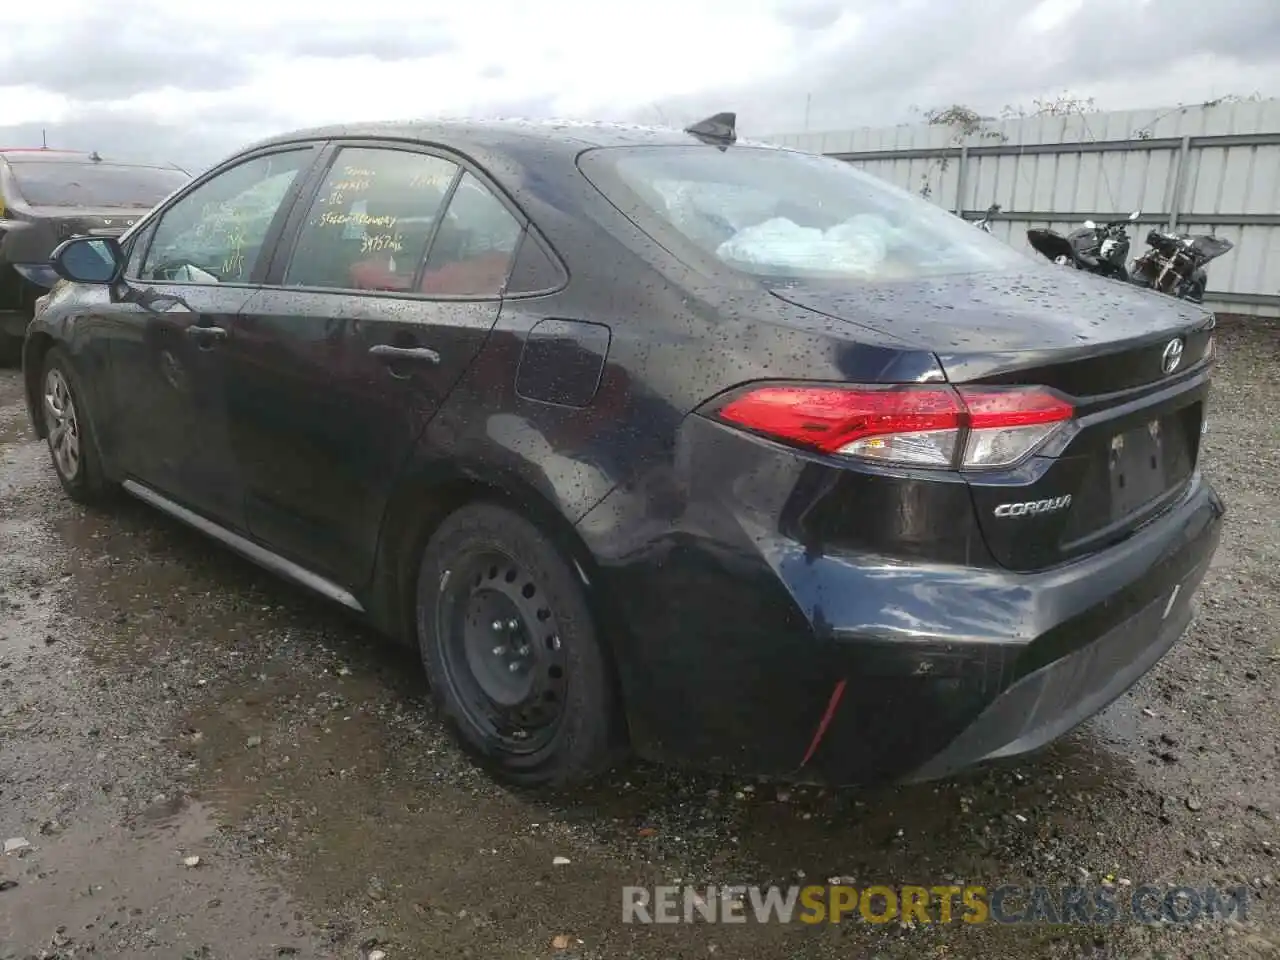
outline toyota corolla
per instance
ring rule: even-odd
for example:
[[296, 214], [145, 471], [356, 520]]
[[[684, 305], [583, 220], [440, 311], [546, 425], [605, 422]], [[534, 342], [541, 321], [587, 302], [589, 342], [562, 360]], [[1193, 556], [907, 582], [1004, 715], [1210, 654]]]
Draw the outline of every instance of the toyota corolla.
[[738, 140], [729, 114], [680, 130], [558, 123], [403, 123], [306, 130], [253, 145], [192, 181], [121, 236], [68, 239], [51, 261], [63, 282], [43, 301], [23, 347], [30, 415], [69, 497], [93, 503], [122, 490], [354, 612], [419, 651], [440, 710], [463, 746], [505, 780], [526, 784], [575, 782], [601, 771], [628, 749], [665, 762], [831, 783], [921, 780], [1046, 745], [1116, 699], [1179, 641], [1220, 534], [1224, 506], [1200, 471], [1200, 444], [1213, 362], [1213, 316], [1197, 306], [1035, 262], [946, 212], [838, 161]]

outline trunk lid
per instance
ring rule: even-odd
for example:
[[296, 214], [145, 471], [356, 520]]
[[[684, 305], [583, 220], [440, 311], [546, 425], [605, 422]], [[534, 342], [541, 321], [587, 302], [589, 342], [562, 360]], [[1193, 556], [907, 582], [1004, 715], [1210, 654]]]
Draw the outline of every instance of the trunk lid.
[[149, 208], [136, 209], [120, 208], [73, 209], [58, 207], [34, 207], [32, 211], [35, 221], [49, 223], [59, 242], [76, 235], [119, 236], [148, 212]]
[[1077, 409], [1074, 421], [1028, 460], [1009, 470], [965, 473], [979, 524], [996, 561], [1014, 570], [1041, 569], [1095, 551], [1126, 538], [1177, 500], [1190, 482], [1197, 466], [1208, 390], [1213, 316], [1194, 305], [1067, 269], [1051, 268], [1017, 276], [968, 276], [899, 285], [831, 288], [792, 284], [772, 289], [775, 296], [825, 315], [877, 328], [921, 349], [933, 350], [951, 383], [1043, 386], [1062, 392]]
[[8, 219], [0, 220], [0, 262], [16, 264], [45, 264], [54, 250], [63, 241], [77, 235], [108, 236], [120, 236], [147, 213], [148, 209], [128, 209], [110, 208], [81, 210], [58, 207], [33, 207], [20, 216], [14, 210]]

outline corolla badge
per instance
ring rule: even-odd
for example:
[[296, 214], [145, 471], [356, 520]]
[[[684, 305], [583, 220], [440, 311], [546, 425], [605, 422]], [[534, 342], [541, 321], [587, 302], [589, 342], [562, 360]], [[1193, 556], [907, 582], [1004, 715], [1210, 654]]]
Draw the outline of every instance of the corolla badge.
[[1164, 349], [1162, 357], [1162, 372], [1167, 375], [1173, 373], [1180, 365], [1183, 353], [1183, 343], [1181, 338], [1175, 338], [1168, 343]]
[[994, 510], [994, 515], [999, 518], [1034, 516], [1060, 511], [1068, 507], [1072, 501], [1072, 495], [1067, 494], [1058, 497], [1032, 501], [999, 504]]

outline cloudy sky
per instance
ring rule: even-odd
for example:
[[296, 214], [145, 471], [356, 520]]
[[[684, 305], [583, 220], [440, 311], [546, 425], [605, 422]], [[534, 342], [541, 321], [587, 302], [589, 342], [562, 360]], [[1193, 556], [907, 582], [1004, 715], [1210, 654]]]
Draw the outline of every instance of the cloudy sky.
[[470, 115], [590, 117], [676, 123], [723, 109], [735, 109], [749, 134], [888, 124], [911, 119], [911, 109], [961, 102], [988, 111], [1067, 90], [1109, 108], [1167, 106], [1233, 94], [1280, 96], [1280, 0], [831, 0], [646, 0], [612, 5], [594, 0], [346, 0], [223, 0], [188, 5], [161, 0], [16, 0], [6, 6], [0, 57], [0, 145], [38, 145], [44, 128], [50, 145], [204, 166], [249, 141], [291, 128], [345, 120]]

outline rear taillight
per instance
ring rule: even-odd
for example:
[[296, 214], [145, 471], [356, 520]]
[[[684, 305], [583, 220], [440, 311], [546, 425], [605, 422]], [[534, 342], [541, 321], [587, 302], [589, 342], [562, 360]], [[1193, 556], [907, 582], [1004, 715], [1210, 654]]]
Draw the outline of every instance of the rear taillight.
[[986, 469], [1011, 466], [1029, 455], [1073, 417], [1073, 405], [1050, 390], [1032, 387], [865, 386], [761, 384], [738, 391], [715, 409], [714, 416], [724, 422], [788, 444], [829, 454], [915, 467]]

